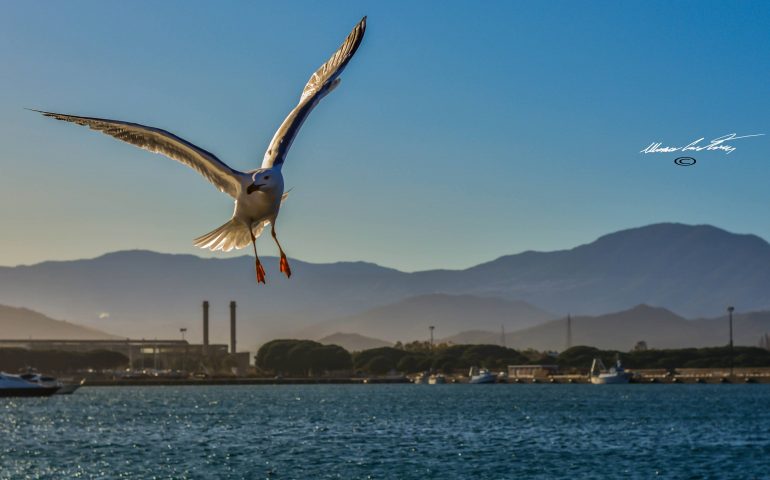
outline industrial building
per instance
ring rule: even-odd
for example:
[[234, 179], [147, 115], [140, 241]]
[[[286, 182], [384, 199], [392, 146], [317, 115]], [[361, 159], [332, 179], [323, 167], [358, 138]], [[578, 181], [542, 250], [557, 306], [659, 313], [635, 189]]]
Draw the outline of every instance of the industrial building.
[[217, 360], [216, 364], [226, 363], [231, 371], [237, 375], [243, 375], [249, 370], [249, 352], [236, 352], [236, 302], [230, 302], [230, 346], [223, 344], [209, 344], [209, 301], [203, 301], [203, 344], [192, 344], [185, 340], [134, 339], [108, 340], [74, 340], [18, 339], [0, 340], [0, 348], [22, 348], [30, 350], [51, 350], [83, 352], [97, 350], [106, 350], [120, 353], [126, 356], [133, 368], [143, 369], [166, 370], [170, 369], [192, 371], [199, 369], [203, 359]]
[[558, 374], [559, 369], [558, 365], [508, 365], [508, 379], [522, 379], [545, 378], [552, 375]]

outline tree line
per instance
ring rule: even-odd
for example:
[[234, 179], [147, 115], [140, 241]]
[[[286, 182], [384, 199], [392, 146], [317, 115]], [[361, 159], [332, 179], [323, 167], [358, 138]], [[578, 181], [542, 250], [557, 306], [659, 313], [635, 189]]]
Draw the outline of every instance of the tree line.
[[[381, 375], [391, 372], [407, 374], [425, 371], [448, 373], [467, 371], [470, 367], [475, 366], [496, 370], [505, 370], [508, 365], [533, 365], [542, 364], [557, 365], [564, 371], [588, 371], [594, 358], [600, 358], [608, 366], [619, 357], [626, 368], [636, 369], [723, 368], [730, 366], [730, 349], [726, 347], [692, 348], [657, 350], [653, 349], [624, 352], [613, 350], [603, 350], [586, 346], [573, 347], [558, 354], [531, 350], [521, 351], [497, 345], [455, 345], [443, 344], [431, 346], [428, 342], [397, 343], [394, 347], [382, 347], [351, 353], [336, 345], [323, 345], [315, 341], [283, 339], [269, 342], [262, 346], [256, 356], [256, 366], [265, 374], [312, 376], [335, 371], [340, 372]], [[770, 350], [753, 347], [734, 347], [733, 361], [734, 367], [749, 367], [770, 366]]]
[[[624, 367], [632, 369], [662, 369], [673, 370], [679, 368], [725, 368], [730, 366], [731, 360], [731, 352], [729, 347], [684, 348], [680, 349], [660, 349], [634, 350], [630, 352], [622, 352], [614, 350], [601, 350], [593, 347], [577, 346], [564, 351], [556, 359], [556, 363], [562, 368], [585, 369], [591, 362], [593, 358], [600, 358], [608, 366], [615, 362], [616, 358], [620, 358]], [[734, 367], [770, 367], [770, 350], [756, 347], [737, 347], [733, 348], [732, 359]]]
[[277, 339], [264, 344], [259, 350], [256, 356], [256, 364], [260, 369], [278, 374], [310, 376], [341, 370], [348, 370], [352, 367], [351, 354], [341, 347], [336, 345], [324, 345], [314, 341], [303, 340]]

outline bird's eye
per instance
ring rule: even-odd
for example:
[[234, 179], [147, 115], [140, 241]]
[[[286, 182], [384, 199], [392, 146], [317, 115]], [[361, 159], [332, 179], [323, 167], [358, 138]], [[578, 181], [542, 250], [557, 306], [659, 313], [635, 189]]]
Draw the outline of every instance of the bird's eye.
[[265, 176], [264, 179], [267, 180], [271, 177], [269, 176]]

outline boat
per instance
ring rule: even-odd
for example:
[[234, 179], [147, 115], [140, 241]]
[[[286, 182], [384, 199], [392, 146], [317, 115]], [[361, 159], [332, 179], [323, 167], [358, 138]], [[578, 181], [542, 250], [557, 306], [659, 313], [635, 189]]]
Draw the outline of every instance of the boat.
[[414, 377], [413, 382], [415, 384], [428, 384], [429, 378], [429, 376], [425, 373], [421, 373]]
[[620, 359], [616, 360], [616, 365], [607, 370], [601, 359], [595, 358], [593, 361], [590, 374], [590, 380], [592, 384], [624, 384], [629, 383], [629, 376], [622, 367]]
[[58, 395], [66, 395], [74, 393], [78, 389], [85, 384], [85, 377], [78, 382], [66, 382], [62, 381], [62, 385], [60, 389], [55, 393]]
[[485, 384], [496, 383], [497, 379], [497, 376], [486, 369], [480, 369], [480, 370], [475, 367], [471, 367], [469, 374], [470, 379], [469, 384]]
[[61, 388], [62, 384], [56, 378], [48, 376], [43, 375], [33, 371], [18, 375], [19, 377], [29, 382], [34, 383], [40, 385], [44, 387], [57, 387]]
[[428, 383], [432, 385], [439, 384], [444, 384], [446, 383], [446, 379], [444, 375], [442, 374], [434, 374], [429, 377], [428, 382]]
[[45, 384], [38, 383], [27, 380], [18, 375], [11, 375], [0, 371], [0, 397], [36, 397], [49, 396], [54, 394], [60, 389], [60, 385], [51, 383]]
[[59, 387], [55, 394], [72, 394], [85, 383], [85, 378], [81, 379], [79, 382], [65, 381], [61, 381], [53, 377], [43, 375], [32, 369], [31, 369], [26, 373], [18, 375], [23, 379], [29, 382], [38, 384], [45, 387]]

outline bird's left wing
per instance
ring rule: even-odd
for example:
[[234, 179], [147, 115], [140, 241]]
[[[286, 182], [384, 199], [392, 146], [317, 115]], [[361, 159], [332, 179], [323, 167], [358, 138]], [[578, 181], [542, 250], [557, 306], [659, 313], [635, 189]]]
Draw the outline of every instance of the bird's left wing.
[[184, 164], [194, 169], [221, 191], [225, 192], [236, 198], [241, 186], [240, 179], [244, 174], [231, 168], [211, 153], [204, 150], [167, 131], [134, 123], [106, 119], [68, 115], [42, 111], [33, 110], [46, 116], [88, 127], [148, 151], [160, 154]]
[[288, 115], [275, 134], [265, 154], [261, 168], [270, 168], [283, 164], [288, 151], [301, 126], [311, 111], [324, 96], [332, 91], [339, 83], [339, 76], [357, 50], [364, 36], [366, 25], [366, 17], [364, 17], [354, 28], [343, 43], [327, 62], [322, 65], [310, 78], [303, 90], [299, 103]]

